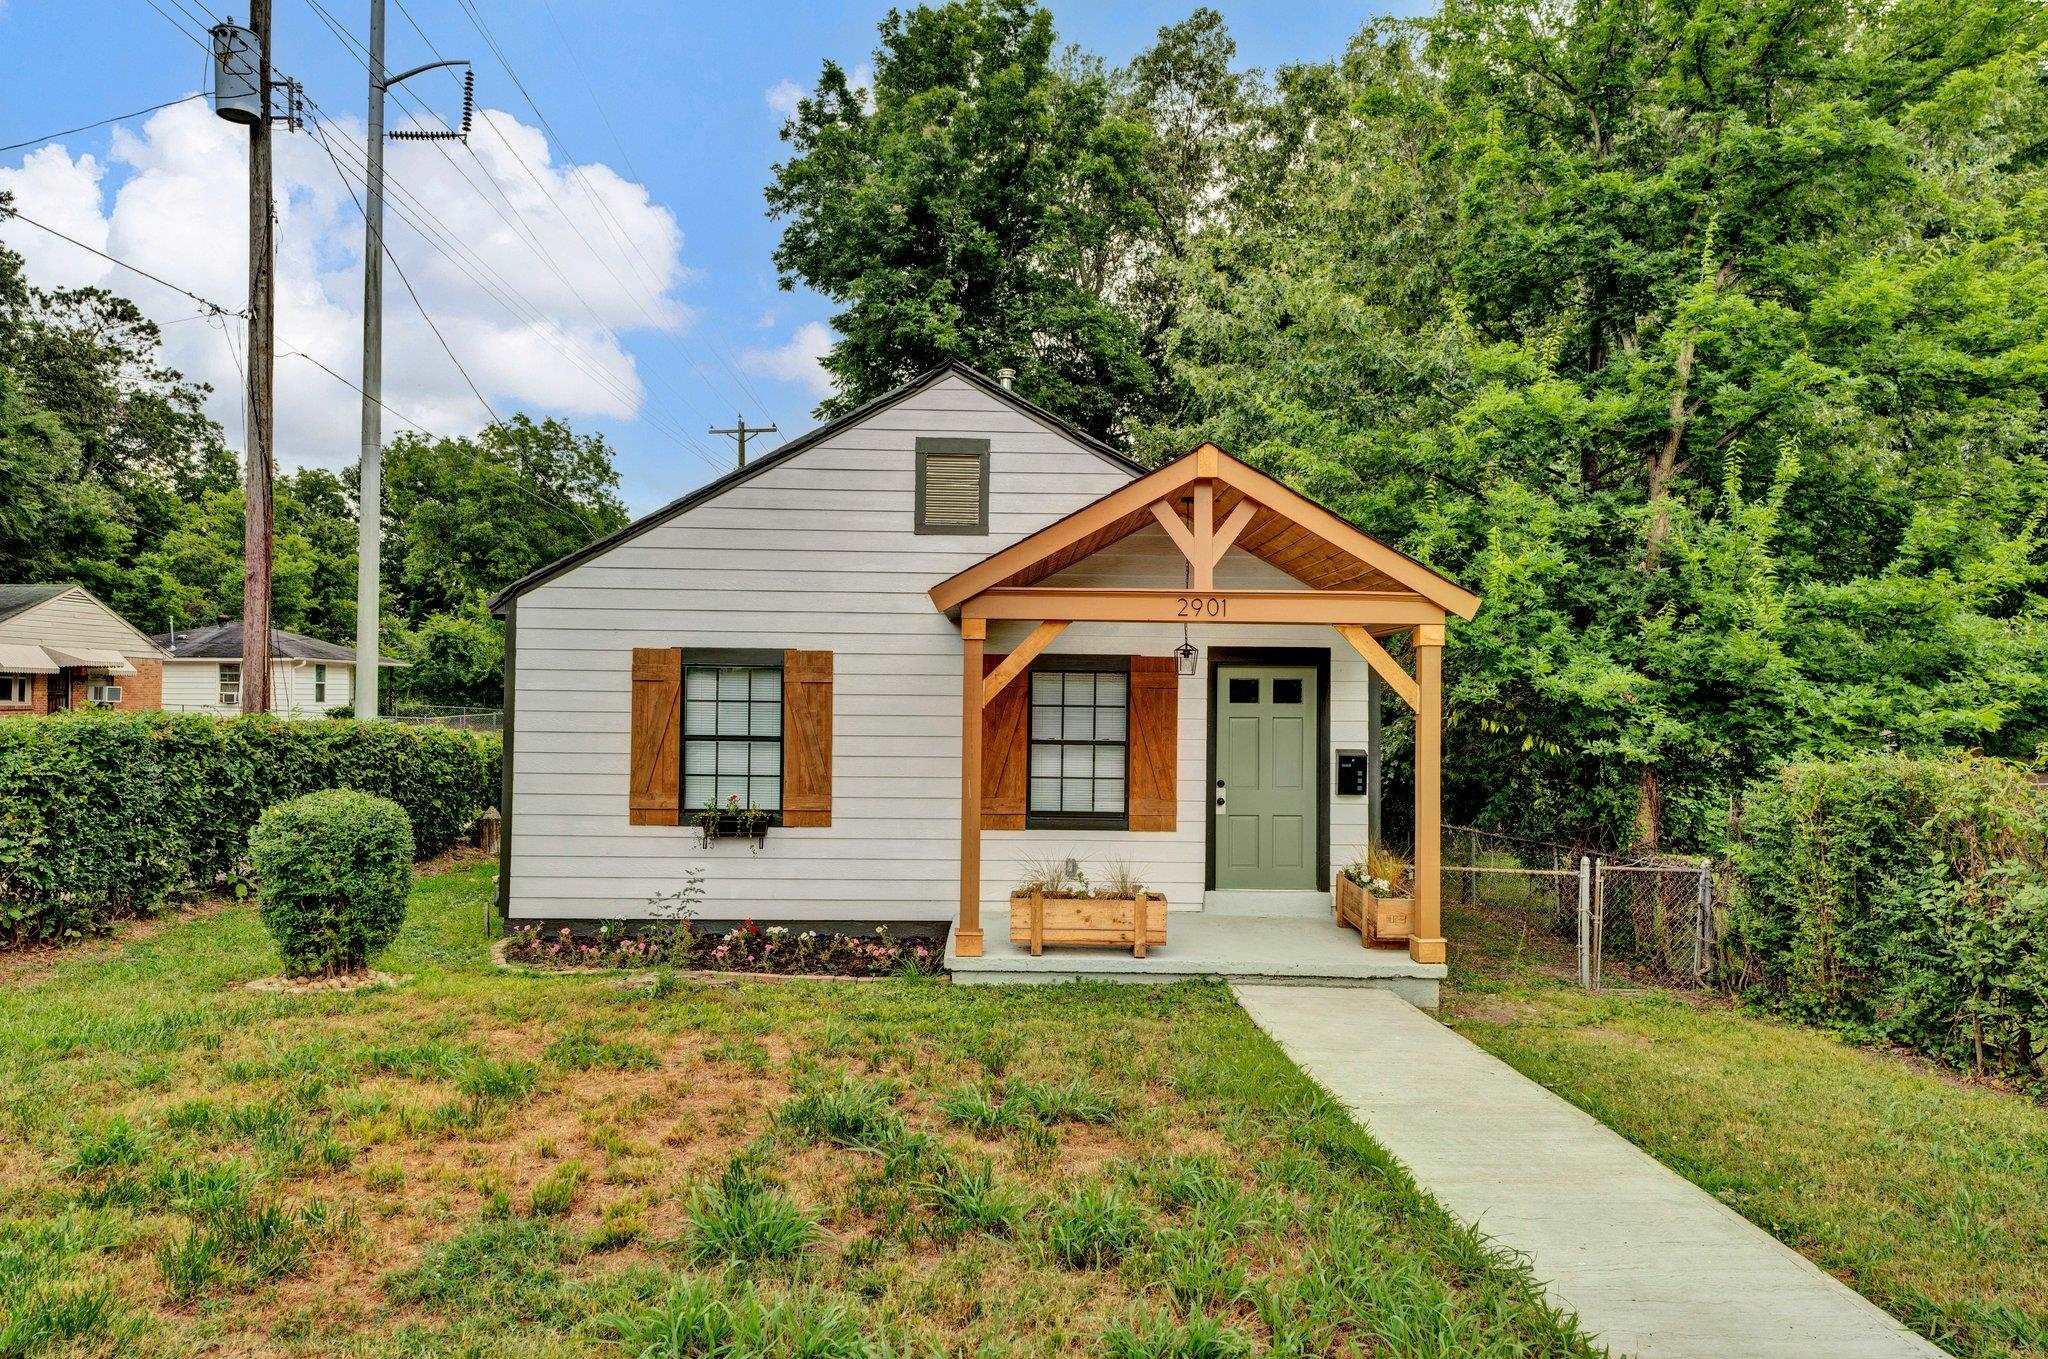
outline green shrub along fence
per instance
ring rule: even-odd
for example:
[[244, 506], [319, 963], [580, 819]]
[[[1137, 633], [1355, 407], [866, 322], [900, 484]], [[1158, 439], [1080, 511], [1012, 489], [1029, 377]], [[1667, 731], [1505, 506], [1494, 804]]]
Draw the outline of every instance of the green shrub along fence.
[[1971, 1070], [2038, 1078], [2048, 1032], [2048, 796], [2012, 763], [1983, 759], [1928, 760], [1883, 756], [1845, 762], [1796, 765], [1751, 789], [1744, 808], [1739, 885], [1728, 928], [1738, 979], [1755, 994], [1793, 1015], [1868, 1038], [1904, 1045]]
[[49, 717], [0, 719], [0, 942], [59, 940], [101, 930], [114, 918], [153, 909], [173, 890], [215, 884], [238, 870], [251, 828], [266, 808], [310, 792], [341, 787], [388, 798], [405, 809], [419, 855], [429, 857], [448, 849], [483, 810], [497, 803], [500, 742], [496, 735], [343, 720], [282, 721], [268, 717], [217, 718], [193, 714], [80, 712]]

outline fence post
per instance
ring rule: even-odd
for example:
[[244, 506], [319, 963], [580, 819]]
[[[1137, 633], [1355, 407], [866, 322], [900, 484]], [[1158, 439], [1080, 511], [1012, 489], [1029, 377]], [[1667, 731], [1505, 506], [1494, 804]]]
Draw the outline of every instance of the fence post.
[[1590, 945], [1591, 959], [1591, 976], [1589, 989], [1598, 991], [1603, 980], [1605, 877], [1602, 871], [1603, 862], [1595, 859], [1592, 870], [1592, 924]]
[[1704, 973], [1706, 943], [1711, 924], [1712, 895], [1710, 866], [1703, 866], [1698, 879], [1693, 955], [1693, 979], [1696, 985], [1702, 980]]
[[1590, 857], [1581, 855], [1578, 868], [1577, 936], [1579, 977], [1582, 988], [1590, 990], [1592, 986], [1590, 939], [1592, 864]]

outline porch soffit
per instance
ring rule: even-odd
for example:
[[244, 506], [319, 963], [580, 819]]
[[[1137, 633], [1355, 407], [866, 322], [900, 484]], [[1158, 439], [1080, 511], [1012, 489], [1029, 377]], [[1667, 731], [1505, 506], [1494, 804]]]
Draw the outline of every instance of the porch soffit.
[[1317, 591], [1357, 591], [1417, 596], [1456, 616], [1469, 619], [1479, 604], [1477, 597], [1419, 563], [1363, 533], [1314, 502], [1207, 443], [1179, 459], [1104, 496], [933, 587], [929, 593], [936, 607], [949, 614], [986, 589], [1032, 586], [1155, 523], [1154, 502], [1164, 502], [1184, 525], [1193, 518], [1192, 502], [1198, 483], [1209, 482], [1213, 496], [1213, 521], [1220, 526], [1248, 500], [1252, 511], [1233, 544]]

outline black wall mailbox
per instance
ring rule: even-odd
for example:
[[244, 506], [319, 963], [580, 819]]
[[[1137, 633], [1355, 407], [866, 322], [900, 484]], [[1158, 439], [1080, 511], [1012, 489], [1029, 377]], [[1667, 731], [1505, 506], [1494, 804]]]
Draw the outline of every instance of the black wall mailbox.
[[1368, 779], [1369, 775], [1368, 752], [1364, 750], [1340, 750], [1336, 754], [1336, 792], [1342, 796], [1365, 796], [1369, 793]]

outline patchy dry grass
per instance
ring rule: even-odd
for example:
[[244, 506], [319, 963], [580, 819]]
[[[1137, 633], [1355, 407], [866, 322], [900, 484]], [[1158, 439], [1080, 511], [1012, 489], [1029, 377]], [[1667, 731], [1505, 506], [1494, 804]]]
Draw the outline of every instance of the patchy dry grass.
[[386, 990], [302, 996], [249, 991], [241, 984], [277, 967], [251, 908], [229, 907], [34, 970], [0, 992], [0, 1354], [865, 1356], [1579, 1355], [1593, 1352], [1514, 1269], [1449, 1220], [1214, 987], [958, 989], [933, 981], [620, 984], [610, 977], [527, 977], [490, 968], [477, 932], [491, 870], [476, 865], [425, 878], [389, 967], [412, 980]]
[[1917, 1061], [1843, 1043], [1820, 1031], [1749, 1013], [1724, 1000], [1693, 992], [1639, 989], [1588, 995], [1569, 980], [1565, 945], [1546, 939], [1503, 902], [1496, 909], [1455, 913], [1446, 932], [1458, 943], [1443, 1017], [1461, 1033], [1600, 1119], [1952, 1352], [1969, 1356], [2048, 1356], [2048, 1109], [2017, 1095], [1968, 1083]]

